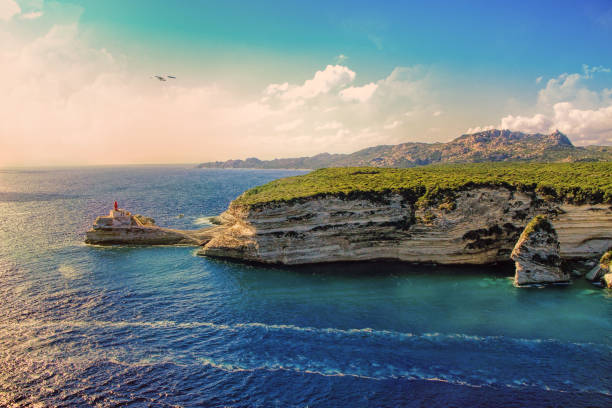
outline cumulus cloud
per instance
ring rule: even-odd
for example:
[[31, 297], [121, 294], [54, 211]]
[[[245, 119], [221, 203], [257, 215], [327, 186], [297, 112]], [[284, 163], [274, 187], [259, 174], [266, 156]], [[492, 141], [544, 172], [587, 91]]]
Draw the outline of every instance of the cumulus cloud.
[[384, 129], [385, 129], [389, 130], [394, 129], [401, 125], [403, 123], [400, 121], [396, 120], [392, 122], [385, 125], [384, 124]]
[[478, 133], [479, 132], [484, 132], [484, 131], [496, 129], [497, 127], [493, 125], [488, 125], [490, 126], [485, 126], [479, 127], [481, 126], [472, 127], [467, 129], [466, 134]]
[[14, 17], [13, 16], [17, 15], [21, 13], [21, 9], [19, 5], [13, 0], [0, 0], [0, 20], [4, 20], [7, 21]]
[[20, 164], [164, 162], [195, 161], [205, 160], [208, 152], [219, 155], [229, 155], [232, 151], [257, 147], [257, 143], [249, 135], [263, 119], [273, 119], [277, 114], [264, 105], [247, 101], [215, 85], [184, 87], [177, 83], [160, 83], [149, 78], [128, 74], [121, 56], [114, 56], [104, 49], [93, 48], [83, 41], [76, 24], [57, 25], [44, 35], [28, 42], [5, 41], [0, 48], [0, 75], [12, 80], [0, 82], [0, 110], [2, 117], [0, 124], [0, 165]]
[[347, 85], [355, 79], [356, 73], [345, 66], [339, 65], [329, 65], [323, 70], [317, 71], [312, 79], [306, 80], [303, 85], [297, 86], [291, 86], [287, 83], [281, 84], [271, 84], [266, 89], [267, 95], [274, 95], [284, 99], [295, 99], [299, 98], [308, 99], [318, 96]]
[[553, 120], [544, 115], [540, 114], [537, 114], [531, 117], [509, 115], [501, 119], [501, 129], [507, 129], [518, 130], [530, 133], [545, 133], [549, 131], [553, 125]]
[[586, 75], [576, 73], [571, 74], [563, 74], [548, 80], [545, 87], [538, 92], [538, 103], [540, 108], [545, 108], [550, 107], [556, 103], [564, 101], [570, 101], [583, 107], [592, 107], [597, 105], [600, 99], [598, 93], [587, 88], [583, 82], [587, 79]]
[[378, 87], [378, 85], [374, 83], [370, 83], [360, 87], [349, 87], [340, 91], [340, 95], [342, 99], [349, 101], [365, 102], [370, 99]]
[[[612, 90], [608, 89], [598, 91], [588, 88], [588, 81], [596, 74], [610, 74], [610, 69], [600, 66], [593, 67], [583, 64], [583, 73], [565, 73], [548, 80], [543, 88], [539, 91], [537, 103], [533, 109], [536, 113], [519, 115], [508, 114], [502, 118], [497, 128], [508, 129], [532, 133], [548, 133], [559, 130], [568, 135], [574, 144], [612, 144]], [[468, 129], [468, 133], [475, 131], [484, 130], [490, 127], [476, 127]]]
[[267, 86], [264, 92], [265, 95], [276, 95], [281, 94], [285, 92], [289, 89], [289, 84], [290, 83], [287, 82], [280, 84], [271, 84]]
[[[423, 66], [396, 67], [389, 75], [378, 80], [361, 84], [355, 84], [356, 73], [347, 67], [330, 65], [319, 71], [310, 79], [301, 84], [294, 84], [282, 82], [272, 84], [264, 88], [261, 103], [277, 114], [282, 112], [283, 121], [273, 126], [277, 133], [279, 128], [286, 132], [285, 124], [302, 120], [299, 127], [284, 135], [287, 141], [292, 141], [297, 146], [309, 137], [313, 146], [319, 146], [318, 151], [335, 151], [345, 152], [378, 144], [397, 143], [408, 140], [410, 130], [417, 129], [418, 134], [423, 134], [429, 127], [426, 122], [442, 112], [432, 100], [434, 94], [429, 73]], [[415, 112], [413, 119], [408, 126], [401, 119], [406, 111]], [[403, 131], [388, 132], [394, 129]], [[330, 131], [336, 132], [334, 137]], [[318, 135], [325, 135], [324, 139]]]
[[592, 110], [577, 109], [570, 102], [561, 102], [554, 105], [553, 109], [553, 113], [550, 117], [542, 114], [537, 114], [533, 116], [515, 116], [509, 115], [503, 118], [501, 122], [501, 128], [506, 129], [510, 129], [533, 133], [549, 133], [558, 129], [565, 133], [572, 136], [573, 140], [579, 143], [588, 141], [596, 143], [607, 144], [612, 144], [612, 105]]
[[[316, 154], [322, 152], [349, 152], [374, 145], [404, 142], [412, 135], [424, 134], [431, 125], [432, 113], [437, 110], [429, 74], [424, 67], [397, 67], [389, 75], [356, 84], [357, 73], [345, 65], [328, 65], [296, 83], [282, 79], [261, 88], [260, 92], [240, 90], [205, 81], [155, 81], [145, 74], [130, 71], [131, 56], [123, 56], [90, 44], [76, 21], [72, 24], [57, 25], [35, 38], [8, 31], [9, 26], [0, 24], [0, 75], [11, 80], [0, 82], [0, 113], [0, 165], [190, 162], [257, 156], [263, 158]], [[407, 111], [416, 112], [410, 123], [401, 121]], [[27, 24], [19, 18], [13, 24]]]

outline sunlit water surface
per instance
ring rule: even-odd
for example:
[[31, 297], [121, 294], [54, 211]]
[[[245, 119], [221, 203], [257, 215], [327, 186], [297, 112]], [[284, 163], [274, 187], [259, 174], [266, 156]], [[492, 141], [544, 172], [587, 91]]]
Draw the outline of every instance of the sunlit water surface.
[[455, 268], [384, 263], [337, 264], [292, 268], [254, 266], [197, 257], [193, 248], [159, 247], [101, 248], [82, 245], [83, 234], [96, 216], [107, 212], [114, 199], [132, 211], [152, 216], [160, 225], [179, 228], [198, 228], [247, 188], [300, 171], [208, 170], [176, 167], [146, 167], [14, 170], [0, 172], [0, 405], [82, 406], [270, 406], [274, 407], [449, 406], [612, 406], [612, 298], [609, 291], [598, 289], [581, 280], [566, 288], [515, 289], [508, 277], [513, 273], [509, 266], [467, 267]]

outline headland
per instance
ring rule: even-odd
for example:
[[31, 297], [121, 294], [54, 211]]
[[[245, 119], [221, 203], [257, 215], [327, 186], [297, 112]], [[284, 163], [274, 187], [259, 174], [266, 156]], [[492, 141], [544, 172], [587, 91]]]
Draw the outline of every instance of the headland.
[[125, 209], [120, 209], [115, 206], [107, 216], [100, 216], [96, 218], [91, 229], [86, 232], [85, 243], [97, 245], [172, 245], [201, 246], [207, 243], [216, 232], [225, 227], [220, 226], [205, 228], [197, 230], [181, 230], [165, 228], [156, 225], [154, 219], [137, 214], [133, 214]]

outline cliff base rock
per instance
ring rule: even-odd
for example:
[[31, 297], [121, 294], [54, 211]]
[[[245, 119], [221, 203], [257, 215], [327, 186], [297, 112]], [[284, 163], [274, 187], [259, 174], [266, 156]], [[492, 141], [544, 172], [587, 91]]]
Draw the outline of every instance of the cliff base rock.
[[568, 274], [562, 271], [561, 266], [560, 245], [557, 234], [547, 217], [540, 215], [534, 218], [525, 228], [521, 235], [512, 252], [511, 259], [515, 261], [516, 269], [514, 284], [518, 286], [537, 284], [560, 283], [568, 282], [570, 278]]

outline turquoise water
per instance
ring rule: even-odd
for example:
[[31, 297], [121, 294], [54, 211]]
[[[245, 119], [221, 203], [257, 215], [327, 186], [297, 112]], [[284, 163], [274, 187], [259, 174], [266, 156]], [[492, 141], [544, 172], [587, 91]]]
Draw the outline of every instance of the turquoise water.
[[0, 173], [0, 405], [29, 406], [41, 401], [42, 406], [269, 406], [273, 407], [450, 406], [599, 406], [612, 406], [612, 294], [580, 280], [565, 288], [517, 289], [511, 285], [512, 266], [449, 267], [388, 263], [333, 264], [292, 268], [256, 266], [197, 257], [193, 248], [156, 247], [101, 248], [82, 245], [83, 234], [97, 215], [106, 213], [114, 199], [130, 210], [152, 216], [161, 225], [180, 228], [199, 228], [208, 216], [219, 214], [242, 190], [298, 171], [202, 170], [176, 166], [151, 167], [9, 170]]

